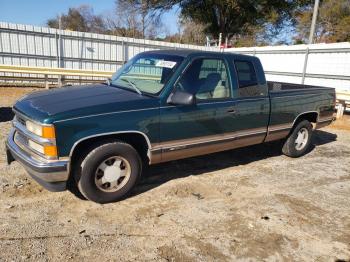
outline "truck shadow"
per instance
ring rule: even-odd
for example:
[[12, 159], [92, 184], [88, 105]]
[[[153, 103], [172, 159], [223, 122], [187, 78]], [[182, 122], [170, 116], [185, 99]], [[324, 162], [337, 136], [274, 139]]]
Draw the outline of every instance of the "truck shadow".
[[[179, 160], [152, 166], [145, 171], [142, 180], [133, 192], [132, 197], [157, 187], [171, 180], [185, 177], [193, 175], [193, 176], [220, 170], [230, 167], [248, 164], [252, 162], [282, 155], [281, 149], [282, 145], [280, 141], [262, 144], [261, 144], [208, 155]], [[336, 141], [337, 135], [321, 130], [316, 130], [313, 135], [312, 144], [308, 153], [314, 150], [318, 146], [330, 143]]]
[[13, 119], [14, 115], [14, 114], [11, 107], [0, 107], [0, 122], [4, 122], [11, 121]]

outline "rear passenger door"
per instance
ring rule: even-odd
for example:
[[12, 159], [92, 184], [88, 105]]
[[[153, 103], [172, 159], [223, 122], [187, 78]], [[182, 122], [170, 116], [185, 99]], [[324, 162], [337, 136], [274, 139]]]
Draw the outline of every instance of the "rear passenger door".
[[267, 133], [267, 128], [269, 119], [270, 105], [265, 77], [259, 60], [255, 58], [240, 58], [238, 59], [231, 59], [230, 63], [231, 69], [233, 98], [228, 108], [227, 105], [221, 109], [220, 114], [222, 117], [222, 127], [225, 131], [225, 133], [234, 133], [235, 139], [235, 147], [246, 146], [263, 142]]

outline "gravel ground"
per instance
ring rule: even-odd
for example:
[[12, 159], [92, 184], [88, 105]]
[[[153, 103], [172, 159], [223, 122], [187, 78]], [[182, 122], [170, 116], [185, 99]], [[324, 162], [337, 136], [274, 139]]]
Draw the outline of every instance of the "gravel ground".
[[330, 127], [316, 132], [313, 138], [313, 150], [303, 158], [293, 159], [281, 155], [278, 143], [267, 144], [168, 163], [151, 167], [131, 197], [121, 202], [105, 205], [100, 205], [79, 199], [69, 192], [51, 193], [36, 184], [18, 163], [6, 164], [4, 142], [11, 126], [11, 106], [16, 99], [33, 89], [0, 88], [0, 261], [19, 261], [23, 260], [40, 261], [84, 260], [89, 261], [229, 261], [235, 260], [250, 261], [291, 261], [350, 261], [350, 116]]

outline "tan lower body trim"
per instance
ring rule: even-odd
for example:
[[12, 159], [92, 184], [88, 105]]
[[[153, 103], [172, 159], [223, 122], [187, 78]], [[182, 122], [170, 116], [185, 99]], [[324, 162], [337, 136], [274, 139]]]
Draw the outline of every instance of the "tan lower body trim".
[[[268, 133], [266, 137], [265, 142], [268, 142], [277, 140], [282, 139], [287, 137], [291, 130], [293, 126], [290, 124], [281, 124], [279, 125], [274, 125], [268, 128]], [[334, 118], [332, 117], [326, 117], [328, 118], [323, 118], [318, 120], [316, 124], [315, 129], [317, 129], [330, 125], [334, 120]]]
[[319, 119], [318, 121], [317, 121], [315, 129], [319, 129], [329, 125], [334, 121], [334, 118], [332, 117], [328, 118]]
[[282, 124], [270, 126], [268, 129], [268, 133], [265, 139], [265, 142], [268, 142], [277, 140], [282, 139], [287, 137], [292, 127], [292, 124], [288, 123], [289, 124]]
[[171, 141], [159, 144], [152, 149], [152, 159], [151, 164], [170, 161], [180, 159], [213, 153], [232, 149], [257, 144], [262, 143], [266, 135], [266, 128], [256, 128], [258, 129], [253, 129], [243, 132], [236, 132], [190, 139]]

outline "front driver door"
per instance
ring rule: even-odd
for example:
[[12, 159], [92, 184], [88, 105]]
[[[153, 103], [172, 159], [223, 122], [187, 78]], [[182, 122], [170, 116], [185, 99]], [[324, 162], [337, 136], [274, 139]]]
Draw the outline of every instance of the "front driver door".
[[220, 138], [223, 132], [220, 117], [218, 117], [217, 111], [223, 103], [231, 102], [231, 93], [230, 82], [228, 79], [228, 67], [226, 62], [219, 57], [195, 58], [187, 69], [177, 81], [174, 90], [179, 90], [188, 92], [196, 96], [196, 103], [193, 105], [167, 105], [160, 108], [160, 144], [156, 147], [162, 151], [162, 161], [166, 161], [214, 152], [222, 150], [220, 146], [217, 142]]

